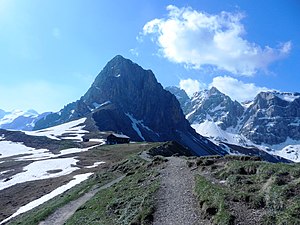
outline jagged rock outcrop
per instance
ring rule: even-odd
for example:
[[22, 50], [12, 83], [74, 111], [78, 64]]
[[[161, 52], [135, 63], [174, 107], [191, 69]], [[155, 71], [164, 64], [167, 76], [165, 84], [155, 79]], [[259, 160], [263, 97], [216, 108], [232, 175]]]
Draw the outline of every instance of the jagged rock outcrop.
[[[216, 140], [220, 140], [236, 144], [249, 145], [247, 138], [251, 142], [258, 145], [271, 146], [284, 143], [288, 146], [296, 144], [300, 141], [300, 93], [288, 93], [273, 91], [259, 93], [253, 101], [250, 101], [242, 105], [236, 101], [232, 101], [229, 97], [220, 92], [214, 87], [208, 90], [196, 92], [192, 98], [185, 101], [190, 106], [186, 112], [186, 117], [194, 128], [198, 127], [198, 132], [203, 135], [212, 137]], [[201, 133], [202, 130], [205, 134]], [[293, 151], [298, 152], [295, 149]]]
[[240, 133], [257, 144], [261, 144], [263, 143], [271, 145], [278, 144], [284, 142], [289, 138], [295, 140], [300, 140], [300, 94], [298, 93], [263, 92], [258, 94], [251, 105], [246, 110], [244, 114], [244, 118], [242, 122], [243, 125], [240, 131]]
[[129, 136], [131, 140], [142, 141], [169, 141], [174, 140], [187, 147], [192, 150], [195, 155], [221, 154], [226, 153], [205, 138], [196, 133], [185, 118], [178, 101], [174, 95], [164, 89], [157, 81], [152, 71], [144, 69], [131, 61], [120, 56], [117, 56], [109, 62], [98, 75], [92, 85], [84, 96], [79, 100], [66, 106], [57, 113], [51, 114], [44, 119], [36, 123], [36, 129], [48, 127], [59, 124], [88, 115], [94, 120], [99, 130], [104, 131], [108, 131], [121, 132]]
[[236, 101], [232, 101], [229, 97], [222, 93], [217, 89], [217, 88], [213, 87], [209, 90], [205, 90], [200, 92], [196, 92], [193, 96], [191, 100], [192, 106], [189, 113], [187, 114], [187, 118], [191, 124], [197, 123], [201, 123], [207, 120], [211, 121], [216, 122], [221, 129], [225, 130], [230, 127], [234, 127], [237, 126], [239, 118], [242, 116], [244, 109], [241, 104]]

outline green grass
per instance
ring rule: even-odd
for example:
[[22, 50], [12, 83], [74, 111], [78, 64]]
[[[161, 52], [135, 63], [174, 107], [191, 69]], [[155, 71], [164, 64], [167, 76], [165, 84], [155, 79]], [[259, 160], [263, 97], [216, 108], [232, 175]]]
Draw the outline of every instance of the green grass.
[[118, 169], [122, 171], [126, 171], [128, 175], [123, 180], [109, 188], [100, 191], [89, 201], [78, 210], [75, 213], [66, 223], [70, 225], [83, 224], [101, 224], [105, 225], [118, 224], [150, 224], [152, 220], [152, 216], [154, 209], [153, 195], [157, 190], [159, 185], [156, 179], [157, 173], [152, 169], [146, 166], [147, 164], [142, 160], [137, 157], [131, 157], [131, 158], [122, 162], [114, 169]]
[[198, 199], [203, 212], [204, 212], [206, 217], [208, 218], [212, 217], [215, 224], [231, 224], [233, 219], [232, 216], [228, 210], [226, 204], [226, 200], [225, 200], [228, 193], [226, 189], [216, 184], [213, 184], [205, 178], [201, 176], [197, 176], [196, 179], [196, 186], [195, 190], [197, 194]]
[[[196, 190], [198, 194], [200, 201], [205, 201], [210, 207], [214, 207], [218, 209], [217, 214], [213, 216], [213, 221], [217, 224], [230, 224], [228, 219], [230, 218], [226, 212], [226, 205], [236, 202], [242, 202], [247, 205], [249, 209], [257, 209], [266, 211], [261, 224], [270, 224], [274, 225], [279, 224], [300, 224], [300, 164], [294, 164], [272, 163], [248, 160], [246, 161], [224, 158], [228, 160], [222, 167], [218, 167], [214, 170], [212, 169], [216, 161], [208, 163], [204, 163], [200, 159], [198, 165], [206, 168], [210, 172], [214, 179], [226, 181], [226, 185], [219, 185], [212, 184], [202, 177], [197, 177], [197, 186]], [[222, 223], [218, 218], [224, 218]], [[226, 216], [218, 216], [219, 213]]]
[[[145, 169], [146, 163], [136, 155], [138, 153], [151, 147], [159, 144], [157, 143], [149, 143], [148, 145], [136, 143], [137, 144], [103, 146], [97, 147], [82, 153], [78, 157], [82, 165], [89, 165], [97, 161], [101, 160], [105, 161], [104, 168], [95, 173], [92, 177], [64, 193], [50, 200], [38, 207], [11, 220], [10, 224], [35, 225], [46, 218], [59, 208], [71, 201], [78, 198], [88, 191], [96, 185], [101, 186], [111, 181], [121, 174], [124, 173], [128, 173], [131, 171], [139, 171], [138, 173], [127, 177], [121, 182], [128, 182], [124, 186], [125, 190], [128, 184], [130, 187], [128, 179], [132, 179], [133, 184], [137, 179], [142, 180], [142, 176], [146, 180], [146, 176], [152, 176], [154, 172], [148, 173], [152, 169]], [[153, 185], [143, 186], [146, 187], [150, 187], [149, 192], [144, 190], [142, 191], [148, 194], [142, 199], [144, 202], [141, 206], [143, 210], [138, 211], [134, 216], [141, 217], [136, 219], [145, 220], [146, 215], [150, 215], [151, 208], [146, 204], [150, 204], [150, 200], [148, 200], [148, 195], [149, 197], [153, 190]], [[157, 183], [153, 181], [153, 184], [156, 188]], [[145, 184], [145, 182], [141, 182], [141, 184]], [[144, 168], [139, 170], [139, 167]], [[123, 160], [125, 159], [131, 159], [129, 160]], [[137, 189], [141, 191], [143, 189]], [[141, 193], [139, 196], [143, 196]]]

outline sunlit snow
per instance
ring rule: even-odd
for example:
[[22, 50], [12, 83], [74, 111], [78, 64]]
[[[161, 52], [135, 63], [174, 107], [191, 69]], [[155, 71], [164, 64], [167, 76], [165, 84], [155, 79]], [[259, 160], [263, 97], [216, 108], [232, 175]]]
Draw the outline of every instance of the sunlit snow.
[[[74, 158], [66, 158], [50, 159], [46, 160], [36, 161], [23, 168], [24, 173], [23, 171], [13, 176], [7, 181], [0, 181], [0, 190], [7, 188], [19, 183], [36, 180], [47, 179], [61, 176], [69, 174], [79, 168], [75, 166], [78, 161], [78, 160], [73, 157]], [[56, 174], [50, 172], [55, 170], [57, 170]]]
[[[87, 133], [89, 132], [85, 130], [82, 129], [86, 126], [84, 125], [80, 125], [83, 124], [86, 120], [86, 118], [81, 118], [81, 119], [73, 121], [56, 126], [49, 128], [44, 129], [35, 131], [28, 131], [24, 132], [28, 135], [35, 136], [45, 136], [52, 139], [56, 140], [69, 139], [81, 141], [83, 136]], [[66, 135], [63, 138], [62, 135]]]

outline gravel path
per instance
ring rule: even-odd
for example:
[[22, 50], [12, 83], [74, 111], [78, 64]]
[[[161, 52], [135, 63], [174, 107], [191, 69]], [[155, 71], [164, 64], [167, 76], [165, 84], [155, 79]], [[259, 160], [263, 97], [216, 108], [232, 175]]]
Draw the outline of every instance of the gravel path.
[[95, 188], [85, 194], [79, 198], [70, 202], [64, 206], [58, 209], [44, 221], [40, 222], [39, 225], [63, 225], [66, 221], [68, 219], [74, 214], [76, 210], [90, 199], [99, 191], [110, 187], [116, 183], [122, 180], [125, 176], [121, 176], [107, 184], [97, 188]]
[[186, 164], [186, 160], [180, 158], [174, 157], [170, 157], [168, 162], [166, 162], [166, 167], [161, 170], [161, 187], [158, 192], [156, 198], [156, 211], [154, 214], [154, 220], [153, 225], [206, 225], [211, 223], [200, 218], [200, 211], [196, 197], [193, 192], [194, 187], [195, 183], [194, 181], [194, 177], [192, 173]]

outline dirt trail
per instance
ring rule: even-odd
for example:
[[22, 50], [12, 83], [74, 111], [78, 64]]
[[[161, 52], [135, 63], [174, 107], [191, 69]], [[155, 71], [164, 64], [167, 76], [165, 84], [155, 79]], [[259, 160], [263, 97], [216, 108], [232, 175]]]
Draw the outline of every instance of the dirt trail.
[[121, 176], [107, 184], [97, 188], [95, 188], [85, 194], [79, 198], [70, 202], [64, 206], [58, 209], [45, 220], [40, 222], [39, 225], [62, 225], [74, 214], [76, 210], [90, 199], [99, 191], [108, 188], [122, 180], [125, 176]]
[[156, 199], [156, 211], [154, 214], [154, 220], [153, 225], [191, 225], [210, 224], [210, 222], [200, 218], [200, 211], [197, 199], [193, 192], [195, 184], [194, 177], [192, 173], [186, 164], [186, 160], [180, 158], [174, 157], [170, 157], [168, 162], [166, 162], [166, 167], [161, 170], [161, 186], [157, 194]]

